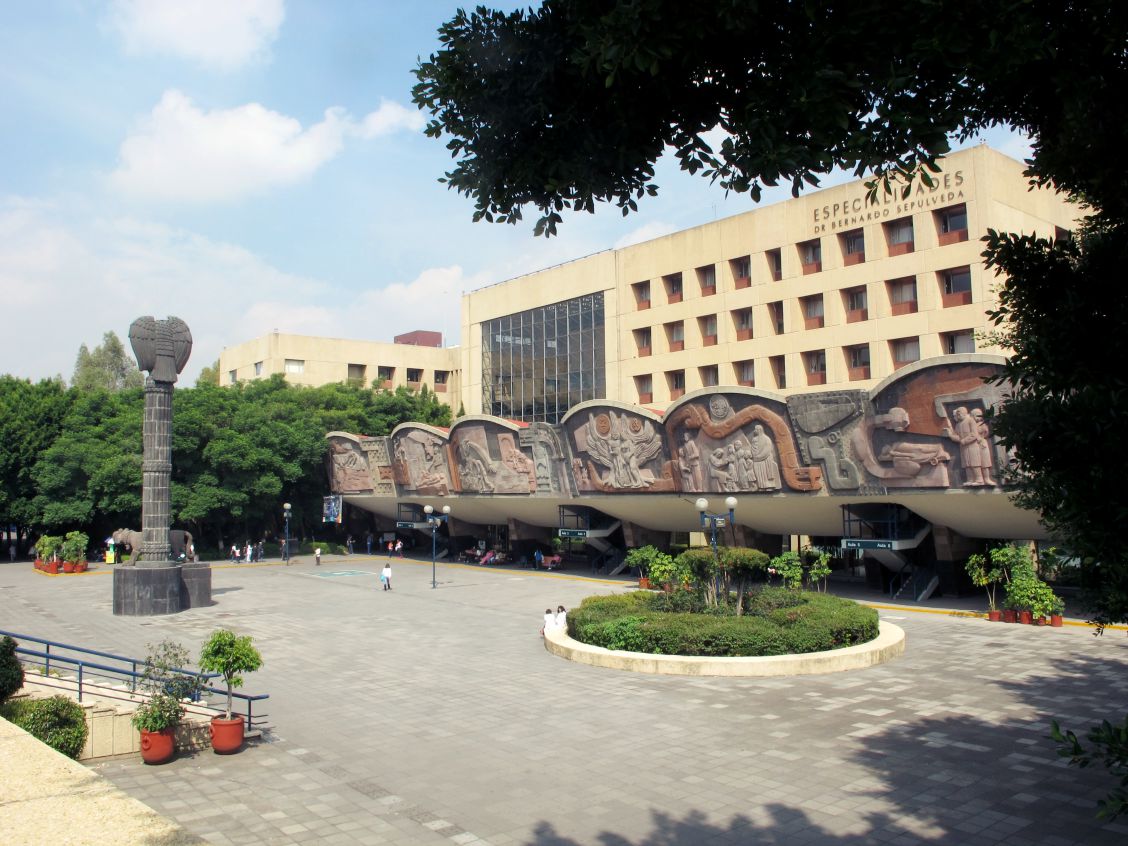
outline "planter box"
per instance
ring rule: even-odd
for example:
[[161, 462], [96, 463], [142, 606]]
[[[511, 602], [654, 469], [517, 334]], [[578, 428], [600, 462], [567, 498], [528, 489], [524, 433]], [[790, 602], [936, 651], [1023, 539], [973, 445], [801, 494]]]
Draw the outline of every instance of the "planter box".
[[750, 277], [744, 276], [736, 277], [734, 285], [736, 289], [740, 289], [747, 288], [751, 286], [751, 281]]
[[753, 330], [749, 328], [747, 329], [736, 329], [736, 340], [738, 341], [749, 340], [753, 338]]
[[942, 294], [942, 306], [946, 308], [969, 304], [972, 302], [972, 293], [968, 291], [946, 294]]
[[819, 272], [822, 270], [822, 263], [819, 261], [801, 265], [801, 270], [803, 275], [807, 275]]
[[669, 352], [678, 352], [684, 350], [684, 341], [671, 341], [669, 344]]
[[915, 313], [918, 311], [918, 302], [915, 300], [892, 304], [891, 309], [891, 314], [894, 316], [906, 314]]
[[843, 259], [843, 266], [851, 266], [863, 263], [865, 262], [865, 256], [864, 251], [860, 253], [850, 253], [845, 255]]
[[677, 293], [675, 294], [669, 294], [667, 302], [671, 304], [681, 303], [683, 299], [683, 293]]
[[889, 245], [888, 253], [889, 257], [907, 254], [914, 252], [915, 245], [912, 241]]
[[716, 294], [716, 285], [712, 286], [703, 286], [701, 289], [701, 293], [703, 297], [712, 296]]
[[868, 309], [854, 309], [846, 312], [846, 322], [851, 323], [862, 322], [868, 320]]
[[639, 347], [637, 353], [638, 357], [648, 357], [651, 355], [652, 351], [651, 347], [648, 346], [644, 347]]
[[815, 372], [807, 374], [807, 383], [809, 386], [816, 385], [822, 385], [826, 384], [826, 374], [824, 370], [823, 372]]
[[718, 335], [704, 335], [703, 338], [703, 346], [707, 347], [717, 345]]
[[640, 393], [638, 400], [640, 404], [653, 402], [653, 392], [648, 392], [646, 393]]
[[823, 328], [825, 324], [825, 317], [818, 317], [804, 318], [804, 329], [809, 330]]
[[962, 229], [944, 233], [940, 233], [938, 237], [938, 242], [939, 246], [943, 246], [963, 242], [968, 240], [968, 229]]
[[651, 301], [648, 299], [644, 300], [639, 300], [637, 303], [637, 310], [648, 310], [651, 306]]
[[851, 381], [855, 381], [866, 380], [870, 378], [870, 367], [865, 366], [863, 367], [854, 367], [848, 368], [848, 379]]

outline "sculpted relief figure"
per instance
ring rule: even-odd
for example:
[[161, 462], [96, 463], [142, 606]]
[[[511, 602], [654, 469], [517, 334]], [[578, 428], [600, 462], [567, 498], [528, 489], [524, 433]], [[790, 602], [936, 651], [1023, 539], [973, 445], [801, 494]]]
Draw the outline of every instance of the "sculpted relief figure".
[[756, 490], [779, 490], [782, 486], [776, 449], [772, 440], [765, 432], [762, 424], [756, 424], [753, 428], [753, 432], [748, 445], [748, 454], [751, 464], [751, 486]]
[[344, 440], [330, 440], [331, 489], [337, 492], [366, 491], [373, 488], [365, 458], [354, 444]]
[[984, 419], [984, 412], [977, 407], [969, 413], [966, 407], [961, 406], [954, 410], [954, 425], [944, 427], [943, 432], [949, 439], [960, 445], [960, 454], [965, 478], [964, 487], [997, 485], [991, 475], [992, 460], [989, 428]]
[[712, 489], [717, 491], [734, 492], [739, 489], [735, 475], [735, 469], [730, 452], [723, 447], [717, 447], [709, 454], [709, 474], [712, 484]]
[[910, 424], [909, 414], [903, 408], [893, 407], [888, 414], [878, 414], [864, 418], [861, 424], [851, 433], [850, 440], [854, 452], [869, 473], [882, 480], [890, 487], [949, 487], [949, 479], [946, 464], [952, 457], [938, 444], [918, 443], [907, 441], [896, 441], [880, 448], [879, 454], [874, 452], [874, 432], [880, 429], [898, 433], [906, 431]]
[[493, 473], [488, 467], [492, 463], [490, 458], [480, 445], [469, 439], [462, 439], [458, 446], [460, 462], [459, 469], [463, 489], [484, 492], [490, 492], [494, 491]]
[[649, 421], [617, 415], [613, 412], [597, 415], [589, 414], [589, 420], [584, 429], [587, 451], [592, 458], [606, 469], [602, 479], [603, 484], [616, 489], [636, 489], [649, 487], [653, 479], [653, 474], [642, 469], [644, 464], [658, 457], [662, 449], [661, 439]]
[[684, 490], [698, 492], [704, 490], [701, 466], [701, 457], [699, 448], [693, 440], [690, 430], [682, 430], [683, 443], [678, 449], [678, 468], [682, 478], [682, 486]]

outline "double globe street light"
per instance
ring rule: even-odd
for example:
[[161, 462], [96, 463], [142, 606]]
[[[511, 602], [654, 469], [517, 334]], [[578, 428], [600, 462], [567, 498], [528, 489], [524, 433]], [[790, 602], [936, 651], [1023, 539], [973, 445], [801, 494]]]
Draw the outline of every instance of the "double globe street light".
[[724, 504], [728, 510], [727, 515], [708, 513], [709, 501], [703, 497], [696, 500], [695, 505], [700, 513], [700, 521], [702, 529], [709, 527], [711, 531], [711, 546], [715, 558], [717, 554], [717, 529], [726, 526], [726, 517], [729, 525], [733, 525], [735, 521], [734, 511], [737, 504], [737, 498], [730, 496], [725, 499]]
[[443, 523], [449, 520], [451, 510], [450, 506], [443, 506], [441, 514], [434, 514], [434, 506], [427, 505], [423, 508], [426, 515], [426, 520], [431, 529], [432, 539], [432, 589], [437, 587], [436, 568], [437, 546], [436, 548], [438, 527]]

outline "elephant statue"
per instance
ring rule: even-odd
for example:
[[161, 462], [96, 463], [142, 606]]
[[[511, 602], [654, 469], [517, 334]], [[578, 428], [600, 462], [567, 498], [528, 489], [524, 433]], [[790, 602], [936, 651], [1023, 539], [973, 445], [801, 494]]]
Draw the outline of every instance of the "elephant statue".
[[[169, 530], [169, 538], [172, 560], [178, 560], [183, 556], [185, 560], [195, 560], [195, 553], [192, 534], [184, 530]], [[141, 549], [143, 533], [141, 531], [125, 529], [117, 529], [112, 534], [112, 538], [115, 544], [129, 547], [132, 552], [126, 565], [135, 565]]]

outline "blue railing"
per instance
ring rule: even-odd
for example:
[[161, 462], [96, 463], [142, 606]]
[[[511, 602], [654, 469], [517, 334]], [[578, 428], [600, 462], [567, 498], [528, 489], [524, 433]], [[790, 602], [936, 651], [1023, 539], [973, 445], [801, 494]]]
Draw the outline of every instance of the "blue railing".
[[[0, 630], [0, 637], [7, 635], [17, 641], [16, 653], [27, 663], [42, 668], [44, 678], [50, 678], [53, 663], [56, 669], [65, 667], [76, 675], [78, 701], [83, 702], [84, 684], [94, 684], [96, 680], [127, 683], [131, 691], [135, 691], [140, 680], [144, 678], [147, 662], [143, 660], [85, 648], [18, 633]], [[223, 675], [216, 673], [201, 673], [184, 669], [174, 669], [173, 672], [192, 679], [192, 700], [199, 703], [202, 693], [227, 696], [226, 687], [220, 688], [207, 684]], [[246, 703], [245, 721], [248, 731], [254, 727], [253, 703], [270, 698], [268, 694], [250, 695], [233, 691], [233, 698]], [[108, 659], [121, 663], [116, 666], [61, 653], [60, 651]], [[41, 645], [43, 649], [33, 649], [19, 644], [29, 642]], [[108, 698], [116, 698], [101, 688], [99, 693]]]

